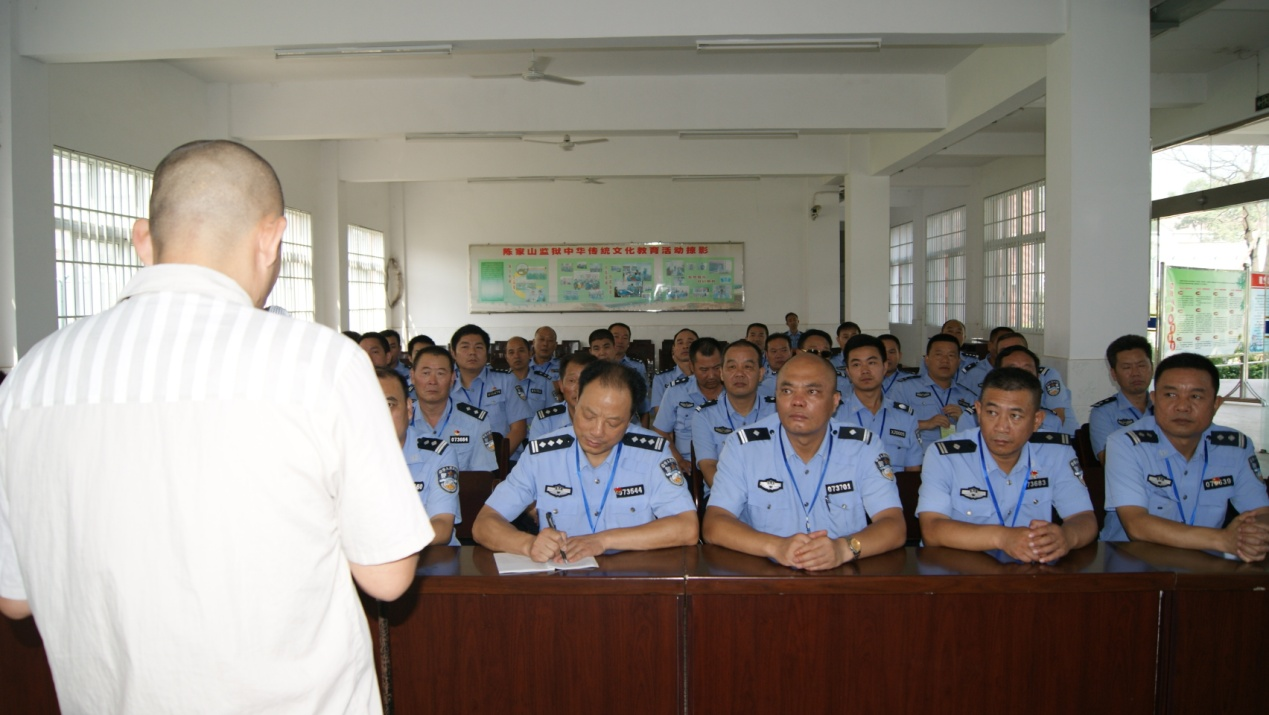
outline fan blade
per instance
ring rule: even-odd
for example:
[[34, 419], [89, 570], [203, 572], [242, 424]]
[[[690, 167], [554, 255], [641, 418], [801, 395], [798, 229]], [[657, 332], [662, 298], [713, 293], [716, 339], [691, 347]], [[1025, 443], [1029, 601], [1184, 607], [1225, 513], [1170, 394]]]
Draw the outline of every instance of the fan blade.
[[553, 141], [554, 140], [534, 139], [525, 137], [521, 137], [522, 141], [528, 142], [550, 144], [555, 145], [559, 145], [563, 142]]
[[599, 139], [579, 140], [570, 142], [575, 145], [591, 144], [598, 143], [606, 142], [609, 140], [606, 138], [597, 138]]
[[512, 74], [482, 75], [472, 75], [471, 78], [476, 79], [493, 79], [522, 78], [521, 73], [516, 73]]
[[572, 79], [554, 75], [542, 74], [540, 79], [546, 81], [575, 86], [582, 85], [585, 83], [584, 81]]

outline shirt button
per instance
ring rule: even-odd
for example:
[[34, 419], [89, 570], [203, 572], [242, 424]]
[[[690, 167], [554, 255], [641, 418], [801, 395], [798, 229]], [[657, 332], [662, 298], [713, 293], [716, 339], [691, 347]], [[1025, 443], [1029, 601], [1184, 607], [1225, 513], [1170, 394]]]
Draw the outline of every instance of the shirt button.
[[598, 517], [600, 513], [599, 511], [595, 511], [594, 514], [594, 516]]
[[594, 480], [595, 485], [600, 483], [600, 480], [598, 478]]
[[631, 507], [630, 510], [631, 513], [633, 513], [637, 510], [633, 507]]
[[971, 510], [967, 510], [966, 513], [968, 515], [972, 515], [972, 511]]

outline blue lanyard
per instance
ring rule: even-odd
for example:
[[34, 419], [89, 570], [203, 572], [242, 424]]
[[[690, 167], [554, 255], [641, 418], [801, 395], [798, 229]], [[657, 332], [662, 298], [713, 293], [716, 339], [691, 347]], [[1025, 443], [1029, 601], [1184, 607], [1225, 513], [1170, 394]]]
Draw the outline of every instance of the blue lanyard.
[[936, 383], [930, 382], [934, 396], [939, 400], [940, 407], [946, 407], [950, 400], [951, 392], [954, 387], [954, 385], [947, 388], [947, 396], [944, 398], [939, 398], [939, 392], [938, 394], [939, 387]]
[[883, 392], [887, 392], [897, 379], [901, 373], [896, 369], [895, 373], [891, 376], [889, 380], [889, 384], [885, 384], [883, 380]]
[[[478, 401], [474, 403], [477, 408], [481, 408], [483, 401], [485, 384], [483, 379], [484, 373], [484, 369], [482, 369], [482, 374], [475, 379], [481, 380], [481, 390], [478, 391]], [[461, 386], [461, 375], [459, 385], [468, 403], [471, 404], [470, 396], [467, 388]]]
[[[979, 454], [984, 478], [1001, 526], [1006, 526], [988, 472], [985, 462], [985, 450], [980, 432], [977, 436]], [[1023, 486], [1013, 513], [1012, 521], [1007, 525], [1012, 529], [1016, 524], [1032, 473], [1031, 454], [1029, 448], [1024, 445], [1028, 458], [1027, 467], [1023, 477]]]
[[[733, 432], [736, 430], [732, 417], [733, 412], [729, 397], [724, 396], [725, 406], [725, 414], [728, 420], [729, 426]], [[750, 413], [750, 415], [756, 415], [760, 410], [760, 405], [759, 398], [755, 397], [755, 401]], [[741, 428], [748, 426], [748, 416], [742, 418]]]
[[825, 437], [828, 441], [828, 449], [824, 459], [818, 482], [810, 500], [804, 500], [797, 481], [787, 460], [787, 453], [784, 446], [784, 431], [781, 425], [778, 437], [785, 468], [806, 514], [806, 530], [809, 534], [811, 530], [811, 513], [817, 496], [823, 485], [828, 465], [830, 460], [834, 442], [832, 430], [826, 431]]
[[[855, 416], [860, 425], [866, 425], [875, 420], [875, 415], [867, 410], [867, 406], [862, 406], [855, 412]], [[881, 410], [881, 422], [879, 428], [872, 431], [879, 436], [885, 435], [884, 429], [887, 418], [887, 409], [883, 406]], [[869, 417], [871, 418], [869, 422], [859, 419], [860, 413], [868, 412]]]
[[1207, 442], [1204, 440], [1204, 458], [1202, 470], [1199, 481], [1199, 488], [1196, 492], [1196, 498], [1195, 503], [1188, 520], [1186, 518], [1182, 502], [1170, 464], [1167, 458], [1164, 459], [1166, 469], [1167, 469], [1182, 521], [1185, 525], [1193, 526], [1197, 514], [1197, 510], [1202, 492], [1202, 483], [1204, 479], [1208, 463], [1208, 449]]
[[[448, 408], [444, 419], [441, 423], [438, 429], [434, 430], [434, 434], [440, 437], [444, 438], [444, 431], [452, 414], [454, 406], [453, 400], [451, 399], [447, 401], [448, 403]], [[414, 423], [414, 418], [412, 414], [411, 421], [412, 426]], [[422, 420], [425, 425], [427, 424], [426, 417]], [[422, 413], [420, 407], [420, 416]]]
[[591, 528], [591, 533], [596, 533], [596, 520], [601, 515], [612, 487], [622, 451], [623, 443], [619, 443], [613, 461], [613, 466], [598, 509], [593, 515], [590, 509], [585, 485], [580, 468], [580, 457], [581, 453], [580, 446], [575, 444], [575, 467], [579, 488], [582, 493], [587, 518]]

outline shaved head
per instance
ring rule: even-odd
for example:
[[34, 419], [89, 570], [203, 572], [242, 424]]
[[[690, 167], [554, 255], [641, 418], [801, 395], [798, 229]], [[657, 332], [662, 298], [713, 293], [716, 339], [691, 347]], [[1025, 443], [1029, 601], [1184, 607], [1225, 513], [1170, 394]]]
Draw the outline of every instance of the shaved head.
[[251, 149], [230, 141], [216, 140], [191, 142], [175, 149], [164, 158], [155, 171], [150, 207], [149, 223], [156, 256], [184, 241], [199, 241], [199, 250], [223, 253], [232, 250], [241, 238], [249, 234], [263, 219], [282, 216], [284, 208], [281, 185], [271, 166]]

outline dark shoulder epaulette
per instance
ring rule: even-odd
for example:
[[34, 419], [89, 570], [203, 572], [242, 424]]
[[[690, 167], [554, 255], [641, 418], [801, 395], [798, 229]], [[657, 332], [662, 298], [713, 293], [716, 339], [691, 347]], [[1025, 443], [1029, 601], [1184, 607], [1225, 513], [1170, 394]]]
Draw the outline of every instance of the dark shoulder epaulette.
[[977, 451], [977, 443], [973, 440], [947, 440], [934, 443], [941, 455], [973, 453]]
[[1130, 430], [1127, 434], [1134, 445], [1139, 445], [1145, 443], [1159, 443], [1159, 436], [1154, 430]]
[[917, 379], [921, 378], [919, 374], [914, 374], [902, 378], [897, 381], [899, 383], [907, 382], [908, 381]]
[[897, 401], [893, 401], [892, 404], [898, 410], [906, 412], [910, 414], [914, 414], [914, 409], [910, 406], [906, 404]]
[[704, 409], [718, 404], [718, 400], [716, 399], [714, 400], [709, 400], [699, 405], [695, 408], [697, 413]]
[[496, 368], [491, 367], [490, 371], [494, 373], [511, 374], [510, 369]]
[[1044, 366], [1040, 366], [1038, 372], [1038, 376], [1044, 376], [1046, 373], [1051, 371], [1050, 367]]
[[1029, 442], [1037, 444], [1056, 444], [1071, 445], [1071, 439], [1068, 434], [1060, 432], [1044, 431], [1037, 431], [1030, 437]]
[[765, 402], [774, 404], [776, 401], [775, 397], [772, 395], [768, 395], [763, 398]]
[[655, 435], [627, 432], [623, 438], [622, 443], [628, 446], [660, 452], [665, 447], [665, 438]]
[[1212, 445], [1219, 446], [1231, 446], [1241, 448], [1245, 448], [1247, 444], [1247, 439], [1243, 433], [1231, 430], [1227, 431], [1224, 430], [1220, 431], [1212, 431], [1209, 435], [1209, 441]]
[[740, 441], [743, 445], [753, 441], [759, 441], [770, 440], [770, 429], [763, 427], [752, 427], [743, 429], [738, 431]]
[[900, 366], [897, 368], [899, 372], [911, 375], [919, 375], [920, 369], [917, 367], [912, 367]]
[[671, 367], [657, 371], [657, 375], [667, 374], [672, 372], [677, 368]]
[[1113, 395], [1109, 397], [1097, 402], [1092, 404], [1091, 408], [1096, 408], [1112, 404], [1116, 402], [1116, 396]]
[[529, 449], [532, 454], [536, 454], [568, 448], [574, 444], [575, 438], [571, 435], [563, 434], [530, 441], [529, 445]]
[[977, 360], [972, 362], [968, 363], [961, 368], [961, 372], [968, 373], [975, 368], [980, 361]]
[[567, 410], [567, 404], [558, 404], [539, 410], [536, 414], [537, 419], [544, 419], [553, 416], [565, 413]]
[[537, 375], [550, 380], [550, 376], [548, 372], [537, 370], [533, 370], [532, 372]]
[[447, 440], [432, 438], [418, 438], [416, 445], [418, 449], [425, 451], [433, 452], [437, 454], [442, 454], [448, 445]]
[[967, 414], [974, 415], [976, 414], [976, 410], [975, 406], [971, 405], [969, 406], [963, 407], [963, 412]]
[[840, 439], [850, 439], [862, 441], [866, 444], [870, 444], [872, 437], [872, 433], [865, 428], [857, 426], [845, 426], [838, 429], [837, 436]]
[[471, 416], [481, 421], [485, 420], [488, 413], [486, 411], [468, 403], [461, 402], [456, 405], [458, 410]]
[[672, 386], [676, 386], [688, 382], [691, 376], [685, 375], [676, 379], [669, 384]]

